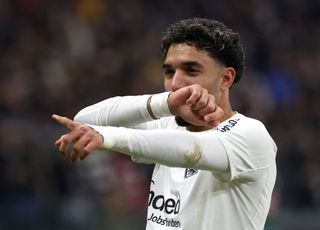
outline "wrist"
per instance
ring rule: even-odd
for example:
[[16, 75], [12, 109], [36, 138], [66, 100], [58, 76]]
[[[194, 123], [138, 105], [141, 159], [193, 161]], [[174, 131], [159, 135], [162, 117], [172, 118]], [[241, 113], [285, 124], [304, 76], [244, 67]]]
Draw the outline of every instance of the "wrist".
[[167, 99], [168, 107], [169, 110], [172, 115], [177, 115], [176, 105], [175, 107], [174, 102], [174, 101], [172, 92], [170, 92]]
[[172, 114], [169, 108], [168, 103], [168, 98], [170, 94], [170, 92], [165, 92], [163, 93], [155, 94], [149, 97], [148, 101], [147, 102], [147, 109], [150, 116], [154, 119], [158, 119], [162, 117], [164, 117], [171, 116]]

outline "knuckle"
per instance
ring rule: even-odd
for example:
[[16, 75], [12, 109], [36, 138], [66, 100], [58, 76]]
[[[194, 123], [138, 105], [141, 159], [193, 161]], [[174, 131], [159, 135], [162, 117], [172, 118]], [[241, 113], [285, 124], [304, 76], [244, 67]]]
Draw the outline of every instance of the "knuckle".
[[95, 131], [89, 130], [91, 131], [88, 131], [86, 135], [84, 137], [86, 141], [89, 141], [94, 139], [95, 137]]
[[198, 103], [198, 106], [202, 107], [206, 105], [206, 101], [202, 100], [201, 99]]
[[199, 90], [194, 90], [193, 93], [195, 96], [200, 96], [201, 94]]
[[206, 111], [204, 110], [199, 110], [198, 113], [201, 117], [202, 116], [206, 115]]
[[79, 125], [79, 126], [78, 130], [83, 133], [87, 132], [88, 131], [88, 127], [85, 125], [81, 125], [83, 124]]
[[216, 105], [214, 104], [210, 104], [209, 103], [208, 108], [210, 112], [214, 112], [216, 109]]
[[83, 151], [83, 156], [85, 156], [89, 155], [91, 151], [87, 148], [84, 148]]
[[195, 84], [190, 86], [193, 90], [195, 93], [200, 93], [201, 89], [202, 89], [200, 85], [199, 84]]
[[67, 142], [71, 142], [72, 141], [69, 135], [65, 135], [62, 137], [62, 141], [66, 143]]
[[215, 104], [210, 104], [210, 111], [215, 112], [216, 111], [218, 106]]
[[200, 85], [196, 83], [195, 85], [194, 83], [194, 87], [197, 89], [201, 89], [201, 86]]
[[73, 147], [74, 152], [78, 153], [79, 152], [81, 151], [81, 147], [79, 145], [75, 144]]
[[95, 145], [97, 149], [102, 143], [102, 141], [100, 137], [95, 139]]
[[224, 112], [221, 108], [217, 106], [218, 113], [222, 116], [224, 113]]
[[98, 132], [92, 129], [89, 130], [91, 131], [89, 131], [92, 136], [96, 136], [98, 133]]

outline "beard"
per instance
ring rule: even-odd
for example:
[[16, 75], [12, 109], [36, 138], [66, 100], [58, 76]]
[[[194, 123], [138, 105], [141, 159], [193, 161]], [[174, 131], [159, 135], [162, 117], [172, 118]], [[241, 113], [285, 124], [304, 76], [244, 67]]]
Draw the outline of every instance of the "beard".
[[186, 121], [182, 118], [178, 116], [175, 116], [175, 120], [178, 125], [178, 126], [187, 127], [191, 125], [192, 125], [192, 124]]

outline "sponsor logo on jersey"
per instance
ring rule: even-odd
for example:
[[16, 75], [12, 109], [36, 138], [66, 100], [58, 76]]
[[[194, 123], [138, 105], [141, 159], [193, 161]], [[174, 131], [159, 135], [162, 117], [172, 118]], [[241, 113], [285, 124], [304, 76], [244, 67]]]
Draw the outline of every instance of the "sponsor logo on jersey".
[[167, 199], [162, 195], [155, 195], [154, 191], [150, 191], [149, 195], [149, 199], [148, 206], [152, 206], [153, 209], [158, 210], [167, 214], [178, 214], [180, 209], [180, 199], [167, 198]]
[[181, 226], [181, 225], [180, 221], [175, 220], [170, 218], [165, 218], [161, 216], [162, 215], [156, 216], [153, 212], [150, 217], [146, 220], [151, 221], [160, 225], [166, 226], [167, 227], [171, 227], [180, 228]]
[[198, 170], [197, 169], [187, 168], [185, 171], [184, 179], [185, 177], [185, 179], [197, 174], [198, 172]]
[[[163, 226], [170, 227], [180, 228], [182, 226], [181, 225], [180, 221], [170, 218], [164, 216], [168, 214], [176, 216], [179, 213], [180, 209], [180, 199], [178, 199], [171, 197], [164, 197], [164, 195], [159, 195], [155, 194], [155, 192], [151, 190], [149, 194], [149, 197], [148, 206], [152, 208], [151, 210], [159, 211], [163, 213], [163, 215], [156, 214], [152, 211], [150, 217], [147, 218], [147, 221], [150, 221]], [[154, 184], [154, 181], [151, 182]]]
[[240, 119], [241, 118], [236, 118], [238, 119], [232, 119], [228, 120], [228, 123], [227, 124], [217, 128], [217, 130], [221, 132], [225, 132], [229, 131], [237, 124]]

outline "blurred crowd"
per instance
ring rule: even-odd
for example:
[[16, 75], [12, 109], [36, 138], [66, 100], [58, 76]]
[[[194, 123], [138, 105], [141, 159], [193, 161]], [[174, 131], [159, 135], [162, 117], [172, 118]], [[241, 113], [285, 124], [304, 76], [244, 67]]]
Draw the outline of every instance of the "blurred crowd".
[[266, 229], [286, 229], [278, 220], [281, 213], [288, 211], [295, 213], [304, 212], [317, 213], [320, 209], [320, 76], [320, 2], [316, 0], [250, 0], [242, 1], [232, 0], [198, 1], [146, 0], [54, 0], [0, 0], [0, 207], [0, 229], [59, 229], [144, 229], [149, 180], [153, 165], [133, 164], [128, 157], [115, 153], [95, 152], [86, 161], [71, 165], [62, 159], [54, 146], [54, 140], [66, 131], [50, 119], [52, 113], [73, 117], [79, 109], [109, 97], [121, 95], [163, 92], [161, 67], [163, 59], [160, 53], [160, 35], [167, 25], [178, 19], [189, 17], [206, 17], [220, 20], [240, 33], [246, 52], [246, 70], [242, 80], [232, 90], [231, 100], [236, 110], [263, 121], [278, 145], [278, 177], [271, 210]]

